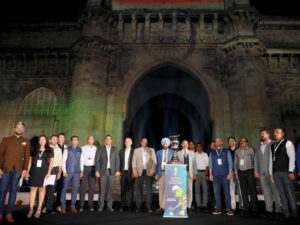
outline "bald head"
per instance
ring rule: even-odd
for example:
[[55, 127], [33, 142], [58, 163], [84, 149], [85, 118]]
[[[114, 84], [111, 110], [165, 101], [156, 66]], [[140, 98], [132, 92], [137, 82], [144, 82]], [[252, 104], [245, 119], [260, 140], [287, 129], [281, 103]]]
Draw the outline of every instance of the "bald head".
[[216, 138], [215, 141], [216, 148], [219, 148], [217, 149], [222, 148], [223, 144], [222, 139], [220, 138]]

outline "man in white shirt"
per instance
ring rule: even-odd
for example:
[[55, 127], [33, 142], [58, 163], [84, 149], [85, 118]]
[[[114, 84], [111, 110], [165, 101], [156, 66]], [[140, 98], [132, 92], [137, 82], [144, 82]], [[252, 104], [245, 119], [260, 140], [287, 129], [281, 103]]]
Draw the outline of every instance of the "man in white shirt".
[[106, 135], [105, 140], [105, 145], [102, 146], [97, 150], [95, 158], [95, 173], [96, 177], [100, 178], [99, 186], [99, 190], [98, 207], [98, 211], [102, 213], [104, 206], [104, 198], [106, 194], [107, 208], [110, 212], [114, 211], [113, 206], [113, 190], [115, 178], [116, 177], [120, 176], [119, 168], [120, 168], [119, 152], [117, 148], [112, 145], [112, 138], [110, 135]]
[[[56, 209], [59, 213], [61, 211], [61, 207], [60, 206], [61, 202], [60, 202], [62, 187], [63, 189], [63, 178], [64, 180], [62, 173], [62, 169], [60, 175], [58, 175], [58, 178], [56, 186]], [[57, 146], [60, 148], [62, 155], [65, 149], [66, 150], [68, 146], [65, 143], [65, 134], [63, 133], [59, 133], [58, 135]]]
[[84, 168], [83, 171], [83, 177], [81, 182], [80, 191], [80, 202], [79, 200], [80, 211], [83, 211], [85, 199], [86, 184], [88, 183], [88, 192], [89, 190], [88, 197], [88, 206], [91, 212], [92, 211], [94, 210], [93, 206], [93, 202], [95, 187], [95, 157], [97, 149], [98, 148], [94, 145], [94, 141], [95, 141], [93, 136], [89, 136], [87, 140], [88, 144], [82, 147], [83, 163]]
[[208, 188], [207, 184], [208, 176], [208, 157], [207, 153], [203, 152], [203, 148], [202, 144], [198, 143], [196, 147], [197, 152], [195, 154], [197, 170], [198, 174], [197, 173], [197, 178], [195, 182], [195, 199], [197, 208], [207, 211], [208, 193]]
[[63, 162], [62, 167], [64, 179], [63, 182], [63, 188], [61, 194], [61, 211], [64, 215], [66, 212], [66, 194], [68, 186], [70, 182], [72, 183], [71, 198], [71, 202], [70, 211], [74, 213], [78, 212], [77, 211], [75, 207], [77, 196], [77, 192], [80, 180], [82, 178], [83, 174], [83, 165], [82, 150], [79, 146], [78, 148], [78, 143], [79, 139], [78, 136], [72, 136], [71, 139], [71, 146], [64, 150], [63, 155]]
[[295, 180], [294, 169], [295, 171], [295, 149], [293, 144], [291, 141], [284, 139], [284, 132], [282, 128], [274, 128], [274, 134], [275, 142], [271, 146], [272, 154], [270, 155], [269, 172], [271, 180], [274, 180], [276, 186], [279, 192], [285, 219], [289, 220], [291, 218], [297, 218], [297, 204], [293, 181]]
[[58, 138], [56, 135], [52, 135], [50, 138], [49, 143], [50, 141], [50, 147], [53, 148], [54, 152], [53, 167], [51, 171], [51, 175], [56, 175], [56, 179], [54, 184], [52, 185], [47, 185], [46, 188], [46, 193], [45, 202], [46, 206], [43, 210], [43, 212], [47, 212], [52, 213], [55, 211], [53, 209], [54, 205], [54, 201], [55, 197], [54, 194], [57, 182], [60, 178], [62, 169], [62, 152], [60, 148], [59, 148], [57, 144]]
[[124, 142], [125, 148], [121, 149], [119, 153], [120, 162], [121, 182], [121, 202], [122, 206], [120, 210], [121, 212], [127, 209], [131, 209], [133, 202], [134, 182], [134, 180], [132, 168], [132, 159], [134, 151], [132, 147], [132, 139], [130, 138], [126, 138]]

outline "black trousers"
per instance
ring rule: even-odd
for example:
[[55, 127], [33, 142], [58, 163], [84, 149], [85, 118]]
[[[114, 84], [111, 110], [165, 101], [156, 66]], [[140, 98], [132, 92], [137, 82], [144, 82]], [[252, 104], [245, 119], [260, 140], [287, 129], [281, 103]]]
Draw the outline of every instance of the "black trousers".
[[[240, 185], [242, 196], [244, 209], [245, 211], [249, 211], [251, 205], [251, 211], [256, 212], [257, 210], [257, 196], [256, 185], [256, 181], [254, 177], [254, 170], [252, 169], [250, 170], [242, 171], [238, 171], [239, 181], [240, 179]], [[250, 204], [249, 201], [249, 196], [247, 195], [250, 195]]]
[[146, 189], [146, 207], [147, 209], [151, 209], [152, 203], [152, 176], [147, 176], [146, 171], [147, 170], [144, 170], [141, 176], [137, 178], [136, 179], [136, 204], [137, 208], [141, 208], [142, 207], [143, 199], [143, 185], [145, 181]]
[[63, 173], [61, 173], [61, 175], [60, 179], [56, 181], [56, 191], [57, 195], [56, 196], [56, 206], [60, 206], [61, 205], [60, 198], [61, 198], [61, 194], [63, 187], [63, 178], [64, 180], [63, 176]]
[[83, 176], [81, 181], [80, 192], [80, 199], [79, 204], [81, 209], [82, 208], [84, 207], [85, 197], [86, 185], [88, 182], [88, 205], [89, 207], [93, 207], [94, 196], [95, 186], [96, 177], [95, 176], [95, 167], [93, 166], [84, 166]]
[[133, 200], [134, 184], [134, 177], [133, 179], [132, 174], [128, 173], [128, 171], [125, 171], [122, 173], [121, 180], [121, 201], [122, 207], [131, 207], [132, 205]]
[[[46, 206], [48, 211], [53, 211], [55, 197], [54, 196], [56, 186], [57, 182], [57, 180], [56, 179], [54, 185], [47, 185], [46, 188], [46, 194], [45, 198]], [[59, 170], [59, 168], [57, 167], [53, 167], [51, 173], [51, 175], [57, 175]]]

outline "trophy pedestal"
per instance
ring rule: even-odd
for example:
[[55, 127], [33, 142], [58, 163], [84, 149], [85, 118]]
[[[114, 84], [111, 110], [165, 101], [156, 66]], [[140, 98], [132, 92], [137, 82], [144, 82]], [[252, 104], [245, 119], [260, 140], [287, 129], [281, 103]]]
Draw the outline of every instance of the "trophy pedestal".
[[180, 162], [177, 156], [177, 151], [173, 150], [173, 156], [171, 158], [171, 162], [168, 164], [182, 164], [184, 163]]

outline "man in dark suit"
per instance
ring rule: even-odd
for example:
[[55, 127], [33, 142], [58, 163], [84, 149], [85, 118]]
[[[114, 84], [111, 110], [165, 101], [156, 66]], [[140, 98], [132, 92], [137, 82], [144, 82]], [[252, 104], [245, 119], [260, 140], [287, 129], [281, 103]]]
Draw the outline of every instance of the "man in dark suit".
[[126, 138], [124, 142], [125, 148], [121, 149], [119, 153], [120, 161], [121, 182], [121, 202], [122, 206], [120, 210], [121, 212], [125, 210], [128, 206], [129, 210], [132, 206], [133, 199], [134, 185], [134, 179], [132, 169], [132, 158], [134, 151], [132, 147], [132, 139], [130, 138]]
[[114, 182], [115, 180], [114, 176], [120, 176], [119, 167], [120, 169], [119, 153], [116, 147], [111, 145], [112, 141], [112, 137], [110, 135], [106, 135], [105, 140], [105, 145], [100, 147], [97, 151], [95, 158], [95, 176], [100, 178], [99, 187], [100, 191], [98, 201], [98, 211], [102, 213], [104, 206], [104, 197], [106, 192], [107, 207], [110, 212], [114, 211], [112, 207], [113, 199], [112, 200]]

